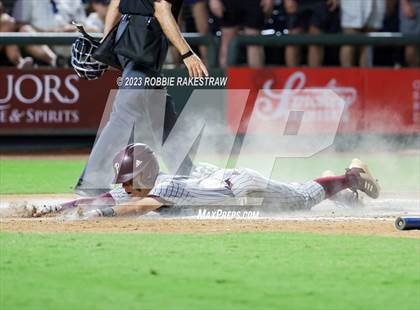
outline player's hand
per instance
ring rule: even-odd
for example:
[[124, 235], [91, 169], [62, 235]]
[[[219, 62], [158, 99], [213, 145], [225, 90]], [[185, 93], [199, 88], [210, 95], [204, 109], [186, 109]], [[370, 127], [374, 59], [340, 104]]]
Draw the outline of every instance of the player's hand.
[[209, 2], [209, 6], [210, 10], [216, 17], [221, 18], [222, 18], [225, 10], [225, 8], [221, 0], [210, 0]]
[[298, 8], [298, 4], [296, 0], [284, 0], [284, 7], [287, 14], [292, 14], [296, 13]]
[[274, 1], [272, 0], [261, 0], [260, 5], [262, 9], [264, 14], [267, 16], [271, 15], [274, 5]]
[[55, 213], [60, 211], [62, 210], [62, 206], [60, 204], [57, 204], [53, 205], [47, 205], [33, 206], [32, 218], [33, 217], [40, 217], [51, 213]]
[[332, 12], [336, 10], [338, 8], [339, 4], [339, 0], [327, 0], [327, 5], [330, 11]]
[[206, 67], [199, 57], [194, 53], [192, 55], [184, 59], [184, 63], [188, 70], [190, 78], [191, 77], [200, 77], [207, 76], [209, 75]]
[[402, 2], [401, 8], [403, 12], [403, 13], [407, 18], [412, 19], [416, 18], [416, 11], [415, 7], [408, 2], [409, 1], [406, 1]]

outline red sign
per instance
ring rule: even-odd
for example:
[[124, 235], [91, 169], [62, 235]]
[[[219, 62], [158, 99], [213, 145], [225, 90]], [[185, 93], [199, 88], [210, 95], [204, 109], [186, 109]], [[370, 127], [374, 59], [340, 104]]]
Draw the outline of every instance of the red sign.
[[[307, 69], [265, 68], [261, 69], [239, 68], [229, 68], [228, 73], [228, 89], [250, 89], [250, 94], [242, 123], [246, 125], [249, 115], [254, 107], [258, 91], [261, 90], [266, 99], [270, 100], [270, 89], [293, 89], [324, 88], [331, 89], [345, 101], [346, 107], [341, 120], [340, 132], [404, 133], [420, 133], [420, 69], [351, 69], [335, 68]], [[100, 80], [90, 81], [79, 79], [72, 69], [21, 71], [14, 69], [1, 69], [0, 74], [0, 134], [39, 133], [85, 133], [94, 134], [99, 126], [110, 91], [116, 88], [116, 80], [120, 73], [116, 71], [107, 72]], [[228, 98], [227, 113], [229, 124], [238, 118], [236, 98]], [[277, 122], [275, 118], [267, 114], [265, 119], [260, 119], [266, 123], [265, 128], [271, 132], [276, 131]], [[278, 108], [278, 102], [273, 101], [272, 106]], [[241, 133], [247, 130], [244, 126], [240, 126]], [[275, 110], [259, 114], [270, 113], [276, 114]], [[324, 119], [328, 119], [328, 115], [323, 115]]]
[[379, 133], [416, 133], [420, 132], [420, 69], [406, 69], [402, 70], [382, 69], [376, 69], [374, 70], [364, 70], [364, 130], [368, 132]]
[[5, 133], [25, 133], [48, 132], [57, 133], [69, 130], [73, 132], [76, 130], [80, 133], [86, 132], [93, 133], [97, 131], [110, 90], [116, 87], [117, 72], [107, 73], [101, 80], [89, 81], [81, 79], [71, 69], [57, 70], [46, 70], [22, 71], [11, 69], [0, 71], [0, 132]]
[[[262, 96], [267, 100], [273, 100], [271, 105], [281, 109], [280, 105], [271, 95], [275, 89], [281, 90], [286, 89], [300, 90], [305, 89], [331, 89], [345, 101], [345, 109], [341, 121], [340, 132], [406, 133], [420, 132], [420, 69], [364, 69], [354, 68], [350, 69], [338, 68], [305, 69], [271, 68], [254, 69], [248, 68], [229, 68], [228, 73], [228, 89], [250, 89], [250, 94], [242, 121], [246, 125], [253, 108], [260, 108], [256, 105], [257, 93], [261, 91], [258, 99]], [[228, 99], [227, 115], [229, 122], [237, 117], [237, 109], [238, 101]], [[261, 121], [267, 123], [266, 128], [270, 127], [272, 132], [279, 121], [272, 117], [261, 117]], [[246, 127], [241, 125], [240, 131], [245, 133]], [[278, 115], [278, 111], [274, 110], [269, 112]]]

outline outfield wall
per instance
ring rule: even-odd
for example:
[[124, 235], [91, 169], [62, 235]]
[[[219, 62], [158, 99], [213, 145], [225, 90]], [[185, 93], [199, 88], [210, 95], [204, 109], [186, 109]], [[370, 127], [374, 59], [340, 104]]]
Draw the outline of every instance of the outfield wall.
[[[266, 122], [269, 132], [276, 133], [276, 118], [271, 116], [278, 108], [281, 100], [270, 97], [272, 89], [285, 89], [326, 88], [334, 90], [346, 102], [346, 108], [340, 127], [340, 133], [409, 134], [420, 133], [420, 69], [397, 69], [321, 68], [317, 69], [299, 68], [288, 69], [284, 68], [266, 68], [260, 69], [238, 68], [230, 68], [225, 71], [221, 70], [213, 70], [210, 75], [221, 76], [227, 74], [228, 80], [227, 87], [233, 89], [250, 89], [250, 94], [243, 119], [246, 124], [247, 117], [254, 106], [258, 90], [270, 102], [269, 107], [265, 106], [261, 121]], [[121, 73], [115, 71], [107, 72], [102, 79], [94, 81], [86, 81], [78, 78], [72, 69], [53, 69], [35, 70], [30, 72], [2, 68], [0, 72], [0, 135], [54, 134], [83, 135], [94, 135], [99, 125], [110, 90], [117, 88], [117, 79]], [[189, 87], [169, 87], [168, 91], [172, 94], [176, 102], [178, 110], [182, 109], [193, 89]], [[226, 99], [226, 126], [235, 117], [237, 101]], [[185, 70], [166, 70], [165, 76], [185, 76]], [[324, 115], [321, 119], [328, 119], [328, 115]]]

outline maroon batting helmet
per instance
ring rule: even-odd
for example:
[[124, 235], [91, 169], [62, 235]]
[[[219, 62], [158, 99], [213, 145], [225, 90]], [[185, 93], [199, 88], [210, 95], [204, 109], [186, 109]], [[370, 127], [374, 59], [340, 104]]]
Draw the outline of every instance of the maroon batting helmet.
[[159, 173], [159, 165], [154, 152], [148, 145], [139, 143], [134, 143], [127, 146], [116, 154], [113, 161], [113, 166], [115, 175], [113, 183], [115, 184], [128, 182], [133, 180], [133, 186], [137, 188], [146, 188], [148, 189], [153, 188], [154, 184]]

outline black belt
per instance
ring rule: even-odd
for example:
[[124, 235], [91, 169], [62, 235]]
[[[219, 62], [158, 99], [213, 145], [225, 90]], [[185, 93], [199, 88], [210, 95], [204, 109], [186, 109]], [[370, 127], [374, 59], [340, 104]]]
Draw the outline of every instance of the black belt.
[[132, 18], [135, 18], [137, 23], [143, 21], [145, 25], [145, 26], [150, 27], [153, 31], [157, 31], [162, 32], [161, 26], [160, 25], [156, 18], [153, 16], [146, 16], [138, 14], [134, 14], [130, 13], [131, 14], [125, 14], [123, 15], [121, 20], [124, 21], [128, 21]]

